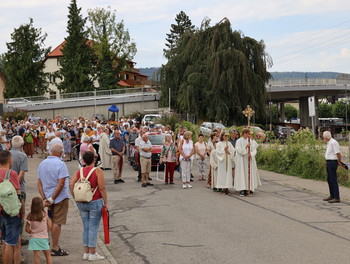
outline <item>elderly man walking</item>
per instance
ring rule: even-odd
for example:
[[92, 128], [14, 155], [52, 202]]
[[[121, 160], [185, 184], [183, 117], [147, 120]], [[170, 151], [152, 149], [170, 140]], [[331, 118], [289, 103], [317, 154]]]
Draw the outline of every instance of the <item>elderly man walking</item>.
[[327, 180], [329, 187], [330, 196], [324, 199], [324, 201], [328, 201], [330, 203], [338, 203], [340, 202], [340, 198], [339, 189], [337, 178], [337, 169], [338, 165], [341, 165], [341, 155], [339, 147], [339, 143], [334, 139], [332, 137], [330, 132], [326, 130], [323, 134], [323, 138], [326, 143], [327, 141], [327, 146], [325, 155], [326, 163], [327, 176]]
[[68, 192], [69, 188], [69, 173], [66, 164], [60, 159], [63, 152], [63, 148], [61, 144], [57, 144], [52, 147], [50, 156], [39, 164], [38, 171], [38, 190], [45, 203], [46, 206], [49, 206], [49, 214], [52, 220], [52, 245], [51, 256], [65, 256], [70, 254], [59, 247], [59, 240], [61, 232], [61, 226], [66, 224], [69, 205], [69, 196]]
[[112, 160], [114, 172], [114, 183], [116, 184], [120, 183], [124, 183], [124, 180], [121, 179], [123, 162], [123, 155], [125, 150], [125, 146], [123, 141], [121, 137], [120, 136], [120, 132], [121, 131], [117, 130], [114, 133], [114, 137], [110, 142], [110, 146], [109, 146], [112, 153]]

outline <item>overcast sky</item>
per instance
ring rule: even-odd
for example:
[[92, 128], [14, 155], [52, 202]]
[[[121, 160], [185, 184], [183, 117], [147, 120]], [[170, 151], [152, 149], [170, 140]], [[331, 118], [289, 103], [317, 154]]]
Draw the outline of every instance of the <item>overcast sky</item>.
[[[242, 31], [245, 35], [265, 42], [267, 51], [272, 57], [274, 64], [270, 71], [334, 71], [350, 73], [350, 3], [346, 0], [223, 0], [219, 1], [207, 0], [196, 1], [192, 0], [134, 0], [130, 1], [84, 0], [78, 0], [77, 5], [82, 8], [83, 15], [87, 16], [87, 10], [96, 7], [105, 7], [110, 6], [117, 11], [118, 20], [124, 20], [126, 26], [137, 45], [138, 52], [133, 61], [137, 63], [136, 67], [157, 67], [167, 62], [163, 57], [163, 51], [166, 33], [170, 32], [170, 26], [174, 21], [176, 15], [182, 10], [189, 16], [195, 26], [199, 27], [203, 18], [209, 17], [214, 25], [226, 16], [231, 22], [233, 29]], [[34, 26], [40, 28], [48, 34], [45, 44], [53, 49], [63, 41], [66, 34], [66, 29], [69, 0], [14, 0], [14, 1], [0, 1], [0, 53], [6, 52], [6, 42], [10, 42], [10, 35], [14, 29], [25, 23], [28, 23], [30, 16], [34, 21]]]

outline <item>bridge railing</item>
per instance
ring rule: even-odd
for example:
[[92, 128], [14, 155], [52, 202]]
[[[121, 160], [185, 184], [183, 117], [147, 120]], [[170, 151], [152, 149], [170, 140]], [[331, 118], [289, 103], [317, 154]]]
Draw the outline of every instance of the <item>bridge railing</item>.
[[82, 100], [87, 100], [93, 98], [102, 99], [115, 96], [125, 94], [142, 93], [148, 94], [156, 91], [151, 88], [139, 87], [137, 88], [122, 88], [107, 90], [97, 90], [84, 92], [68, 93], [62, 93], [54, 97], [49, 95], [43, 96], [35, 96], [29, 97], [13, 98], [5, 99], [3, 103], [16, 106], [17, 105], [27, 105], [33, 104], [38, 104], [45, 103], [46, 104], [63, 101], [70, 101], [71, 98], [77, 101]]
[[289, 86], [287, 87], [294, 86], [332, 86], [337, 85], [337, 80], [335, 79], [309, 79], [303, 78], [305, 79], [289, 79], [273, 80], [269, 81], [268, 85], [266, 86]]

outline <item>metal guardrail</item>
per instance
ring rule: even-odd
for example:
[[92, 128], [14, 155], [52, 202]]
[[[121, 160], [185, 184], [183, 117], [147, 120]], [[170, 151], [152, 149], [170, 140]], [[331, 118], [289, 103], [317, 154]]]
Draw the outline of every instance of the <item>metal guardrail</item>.
[[[307, 79], [303, 78], [305, 79], [290, 79], [272, 80], [268, 82], [267, 86], [289, 86], [287, 87], [294, 86], [334, 86], [338, 84], [337, 81], [337, 79]], [[342, 85], [345, 83], [341, 83]]]
[[[10, 99], [6, 99], [6, 100], [5, 105], [9, 106], [18, 107], [31, 106], [35, 105], [48, 104], [53, 104], [60, 103], [85, 101], [94, 100], [101, 100], [108, 99], [125, 95], [128, 96], [135, 95], [151, 95], [159, 93], [151, 88], [147, 88], [141, 87], [143, 88], [128, 88], [108, 90], [98, 90], [85, 92], [71, 93], [64, 93], [59, 95], [59, 98], [50, 98], [50, 96], [21, 97], [21, 99], [29, 100], [26, 102], [22, 102], [12, 103], [6, 104]], [[11, 98], [14, 99], [18, 99], [20, 98]]]

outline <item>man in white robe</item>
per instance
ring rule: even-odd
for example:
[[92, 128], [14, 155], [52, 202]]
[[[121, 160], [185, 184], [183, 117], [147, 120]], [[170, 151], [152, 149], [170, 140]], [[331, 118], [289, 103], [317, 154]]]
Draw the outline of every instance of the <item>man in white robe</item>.
[[99, 153], [101, 160], [101, 165], [100, 165], [104, 170], [106, 169], [110, 170], [112, 167], [112, 159], [111, 161], [112, 153], [110, 147], [109, 149], [110, 141], [110, 132], [108, 128], [106, 128], [103, 133], [102, 133], [100, 138]]
[[[240, 196], [246, 196], [248, 188], [248, 158], [250, 158], [250, 190], [252, 194], [258, 186], [261, 186], [261, 183], [257, 167], [255, 158], [257, 151], [258, 145], [256, 141], [251, 138], [250, 130], [246, 128], [242, 132], [242, 137], [237, 140], [235, 149], [236, 151], [235, 174], [234, 189], [240, 192]], [[250, 153], [248, 153], [248, 149], [250, 146]]]
[[217, 184], [216, 188], [222, 189], [226, 189], [225, 190], [226, 195], [228, 193], [228, 189], [233, 187], [232, 167], [234, 166], [234, 154], [235, 150], [232, 144], [228, 142], [228, 135], [227, 135], [223, 132], [220, 137], [220, 141], [216, 144], [216, 148], [217, 164], [218, 165], [217, 172]]

